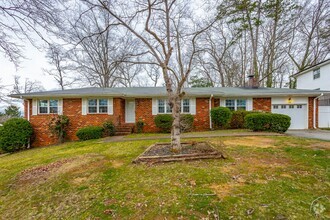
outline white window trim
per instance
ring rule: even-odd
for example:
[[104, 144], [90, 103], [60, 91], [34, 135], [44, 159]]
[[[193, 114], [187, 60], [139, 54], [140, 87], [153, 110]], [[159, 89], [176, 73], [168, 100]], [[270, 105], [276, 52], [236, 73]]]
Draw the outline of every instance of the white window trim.
[[[87, 110], [86, 108], [87, 114], [108, 114], [109, 110], [109, 99], [105, 98], [87, 98], [87, 104], [86, 102]], [[99, 112], [99, 106], [100, 108], [99, 101], [101, 99], [107, 100], [107, 105], [101, 105], [101, 107], [107, 107], [107, 111], [105, 112]], [[96, 104], [98, 105], [94, 106], [89, 106], [89, 100], [93, 100], [91, 99], [95, 99], [98, 101], [96, 101], [97, 103]], [[96, 110], [98, 111], [94, 112], [89, 112], [89, 107], [96, 107]]]
[[[156, 100], [157, 114], [172, 114], [172, 112], [167, 112], [168, 100], [164, 98], [157, 98]], [[185, 98], [181, 100], [181, 114], [193, 114], [192, 111], [191, 106], [192, 108], [191, 103], [191, 99], [189, 98]], [[183, 100], [185, 99], [189, 100], [189, 112], [183, 112]], [[165, 111], [164, 113], [160, 113], [159, 110], [159, 100], [164, 100], [165, 104], [164, 102], [164, 111]]]
[[[248, 100], [247, 99], [239, 98], [231, 98], [229, 99], [230, 98], [224, 100], [224, 107], [228, 107], [226, 105], [226, 101], [229, 100], [234, 100], [234, 111], [237, 111], [237, 107], [241, 107], [243, 106], [238, 106], [237, 104], [237, 100], [245, 100], [245, 111], [247, 111], [248, 106], [248, 102], [247, 104]], [[230, 107], [232, 107], [231, 105]]]
[[[37, 102], [37, 114], [40, 115], [58, 114], [59, 114], [59, 109], [60, 111], [59, 106], [60, 100], [58, 99], [38, 99]], [[57, 102], [57, 112], [55, 113], [50, 113], [50, 100], [56, 100]], [[40, 111], [40, 107], [41, 107], [39, 102], [41, 101], [45, 101], [46, 100], [47, 102], [47, 113], [41, 113]], [[54, 107], [56, 106], [51, 106]]]

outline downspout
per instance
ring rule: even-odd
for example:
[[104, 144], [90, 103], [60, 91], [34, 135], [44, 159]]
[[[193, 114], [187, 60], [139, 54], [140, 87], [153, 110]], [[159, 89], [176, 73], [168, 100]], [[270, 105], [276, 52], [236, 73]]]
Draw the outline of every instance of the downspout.
[[27, 100], [28, 103], [27, 108], [27, 120], [30, 121], [30, 102], [31, 101]]
[[324, 94], [322, 93], [321, 95], [315, 98], [314, 97], [313, 103], [314, 107], [313, 105], [313, 128], [316, 129], [317, 129], [316, 126], [316, 100], [322, 97]]
[[210, 130], [214, 129], [213, 128], [212, 125], [211, 110], [212, 106], [212, 102], [213, 94], [211, 94], [209, 101], [209, 118]]
[[[30, 101], [28, 98], [27, 102], [28, 100], [27, 111], [27, 120], [30, 121]], [[31, 141], [29, 137], [28, 147], [26, 148], [30, 149], [31, 147]]]

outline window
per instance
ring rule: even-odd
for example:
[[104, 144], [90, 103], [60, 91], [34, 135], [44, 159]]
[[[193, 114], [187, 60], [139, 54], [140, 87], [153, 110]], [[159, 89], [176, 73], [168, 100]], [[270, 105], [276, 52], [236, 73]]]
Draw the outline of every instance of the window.
[[302, 105], [297, 105], [297, 109], [301, 109], [302, 107]]
[[158, 102], [158, 113], [171, 113], [172, 111], [172, 110], [167, 101], [168, 100], [163, 99], [159, 99]]
[[97, 113], [107, 113], [108, 111], [108, 100], [106, 99], [88, 99], [88, 113], [92, 113], [90, 114]]
[[286, 105], [281, 105], [282, 110], [283, 109], [286, 109]]
[[320, 68], [316, 69], [313, 71], [313, 78], [314, 80], [320, 78]]
[[294, 105], [289, 105], [289, 109], [294, 109]]
[[246, 110], [246, 100], [237, 100], [237, 106], [236, 110]]
[[279, 106], [277, 105], [273, 105], [274, 110], [275, 109], [278, 109]]
[[229, 101], [229, 99], [225, 101], [225, 106], [231, 110], [233, 111], [236, 110], [246, 110], [246, 100], [244, 99], [230, 99]]
[[191, 100], [187, 99], [183, 99], [182, 102], [182, 113], [189, 113], [190, 111], [190, 102], [189, 101]]
[[226, 100], [225, 105], [226, 103], [226, 107], [233, 111], [235, 110], [235, 100]]
[[[158, 106], [158, 112], [159, 114], [172, 113], [172, 110], [168, 103], [169, 102], [165, 99], [159, 99], [157, 100]], [[190, 113], [190, 99], [183, 99], [181, 102], [181, 113]]]
[[58, 100], [39, 100], [38, 103], [39, 114], [46, 114], [53, 113], [57, 114], [58, 112]]

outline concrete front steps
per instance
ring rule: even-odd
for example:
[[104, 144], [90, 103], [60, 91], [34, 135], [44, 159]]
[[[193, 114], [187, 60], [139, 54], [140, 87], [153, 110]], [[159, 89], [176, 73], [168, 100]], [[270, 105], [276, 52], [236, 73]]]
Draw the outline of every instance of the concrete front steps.
[[120, 124], [122, 125], [117, 125], [116, 127], [116, 131], [115, 135], [118, 136], [128, 135], [132, 133], [133, 133], [134, 125], [135, 124]]

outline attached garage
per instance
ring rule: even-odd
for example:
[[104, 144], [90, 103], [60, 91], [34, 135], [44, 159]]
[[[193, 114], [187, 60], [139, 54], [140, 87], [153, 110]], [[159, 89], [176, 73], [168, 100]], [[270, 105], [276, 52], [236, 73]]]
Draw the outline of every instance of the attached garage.
[[308, 99], [306, 98], [298, 98], [300, 97], [294, 98], [289, 97], [285, 98], [272, 98], [272, 112], [275, 113], [287, 115], [291, 117], [291, 125], [289, 129], [308, 129]]

